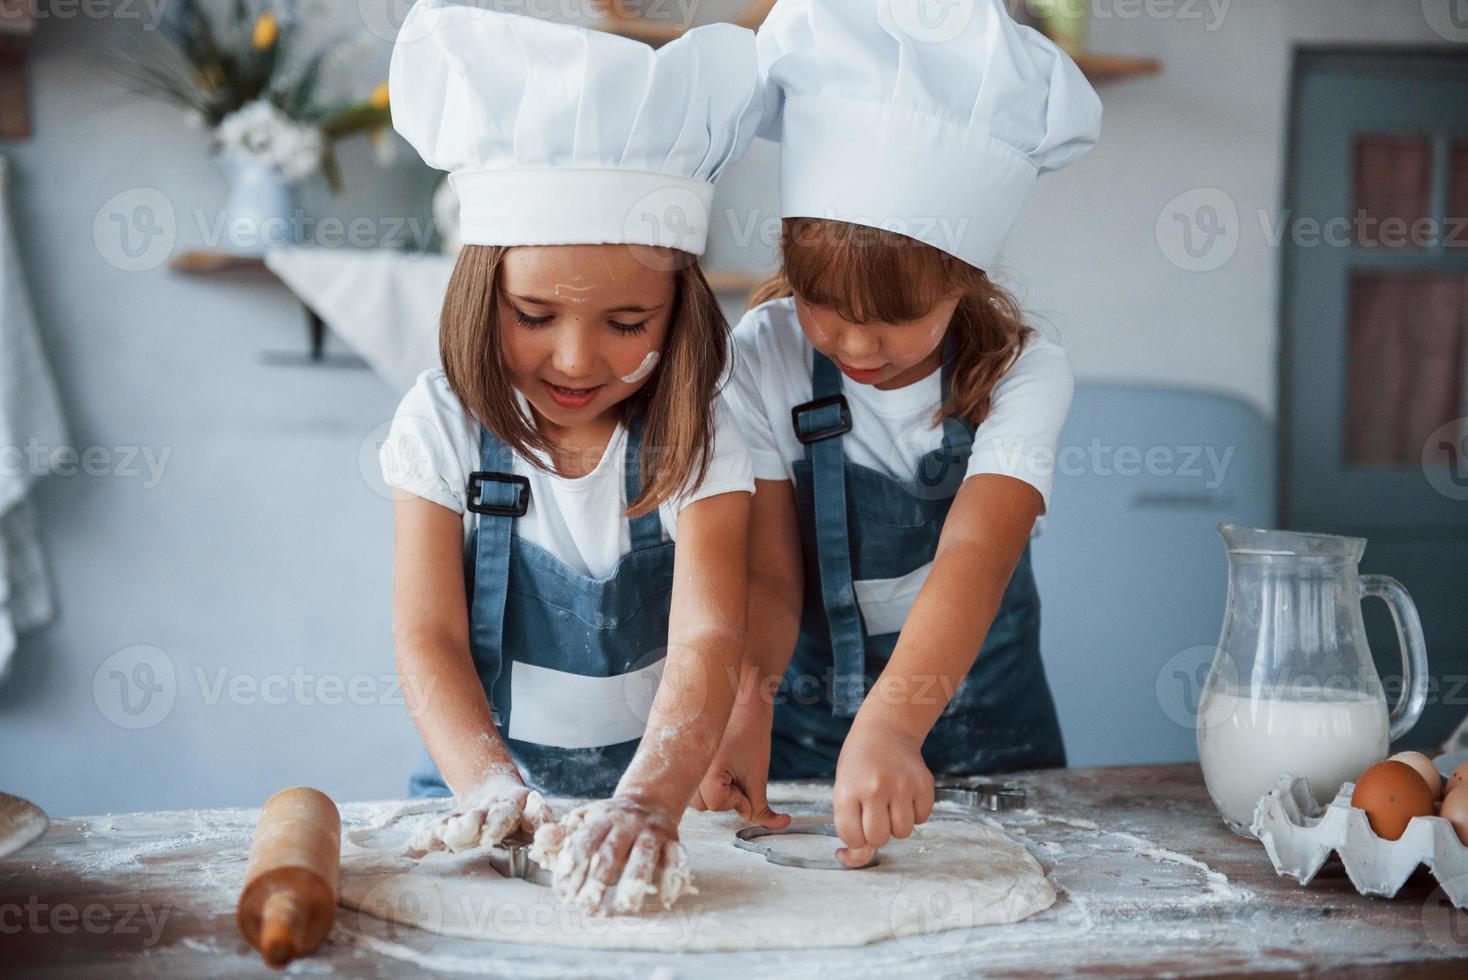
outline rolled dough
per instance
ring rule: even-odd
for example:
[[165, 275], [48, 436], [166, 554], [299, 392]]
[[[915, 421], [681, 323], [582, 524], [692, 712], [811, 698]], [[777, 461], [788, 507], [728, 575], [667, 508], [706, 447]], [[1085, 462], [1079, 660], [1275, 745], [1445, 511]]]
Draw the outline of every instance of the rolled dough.
[[[340, 904], [361, 914], [448, 936], [557, 947], [690, 952], [857, 946], [888, 939], [1017, 922], [1051, 906], [1056, 893], [1024, 847], [991, 825], [972, 819], [935, 818], [909, 838], [882, 848], [879, 867], [858, 871], [811, 871], [771, 865], [762, 856], [734, 847], [732, 841], [741, 824], [735, 815], [688, 812], [680, 829], [700, 893], [686, 897], [668, 911], [657, 909], [641, 916], [589, 917], [561, 905], [548, 887], [499, 877], [483, 855], [436, 852], [417, 862], [400, 854], [413, 826], [429, 811], [420, 800], [369, 828], [344, 835]], [[784, 838], [782, 849], [807, 854], [823, 845], [817, 837]]]

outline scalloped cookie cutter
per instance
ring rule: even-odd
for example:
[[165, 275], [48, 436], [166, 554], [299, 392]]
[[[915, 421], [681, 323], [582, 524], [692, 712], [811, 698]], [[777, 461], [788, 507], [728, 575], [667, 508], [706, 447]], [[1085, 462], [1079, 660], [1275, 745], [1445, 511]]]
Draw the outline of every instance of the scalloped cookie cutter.
[[782, 829], [774, 829], [755, 826], [742, 829], [735, 834], [735, 847], [761, 855], [771, 864], [807, 870], [862, 870], [877, 866], [879, 861], [876, 855], [866, 864], [855, 867], [844, 864], [837, 858], [816, 858], [779, 854], [766, 844], [758, 843], [759, 838], [794, 835], [823, 836], [840, 839], [833, 823], [793, 825]]

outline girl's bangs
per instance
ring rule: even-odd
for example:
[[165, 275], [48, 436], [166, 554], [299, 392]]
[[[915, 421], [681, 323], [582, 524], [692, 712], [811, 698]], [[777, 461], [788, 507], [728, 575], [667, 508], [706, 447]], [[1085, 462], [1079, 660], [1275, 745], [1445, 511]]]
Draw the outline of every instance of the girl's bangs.
[[836, 311], [843, 319], [855, 323], [901, 323], [917, 319], [929, 313], [939, 301], [965, 289], [955, 276], [954, 261], [936, 248], [901, 234], [851, 223], [819, 219], [794, 218], [785, 220], [784, 273], [790, 288], [801, 300]]

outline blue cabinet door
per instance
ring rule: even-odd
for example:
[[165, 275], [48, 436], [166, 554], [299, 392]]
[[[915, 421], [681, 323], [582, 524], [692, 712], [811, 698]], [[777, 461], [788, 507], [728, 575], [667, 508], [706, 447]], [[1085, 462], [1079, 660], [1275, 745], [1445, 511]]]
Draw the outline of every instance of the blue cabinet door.
[[[1283, 253], [1281, 355], [1281, 517], [1287, 528], [1367, 537], [1363, 570], [1395, 575], [1412, 591], [1422, 616], [1434, 675], [1434, 698], [1408, 745], [1439, 743], [1468, 712], [1468, 686], [1456, 683], [1468, 673], [1468, 274], [1468, 52], [1313, 52], [1297, 56], [1285, 200], [1276, 227]], [[1368, 603], [1368, 637], [1388, 682], [1400, 674], [1394, 629], [1385, 611]]]

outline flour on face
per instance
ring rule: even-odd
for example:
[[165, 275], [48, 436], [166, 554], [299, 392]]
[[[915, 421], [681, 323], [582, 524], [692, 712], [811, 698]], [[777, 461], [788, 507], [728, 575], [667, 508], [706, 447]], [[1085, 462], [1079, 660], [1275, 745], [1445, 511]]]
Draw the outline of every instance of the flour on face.
[[639, 366], [631, 373], [620, 378], [624, 383], [631, 384], [637, 383], [648, 377], [656, 367], [660, 359], [660, 354], [656, 351], [649, 351]]

